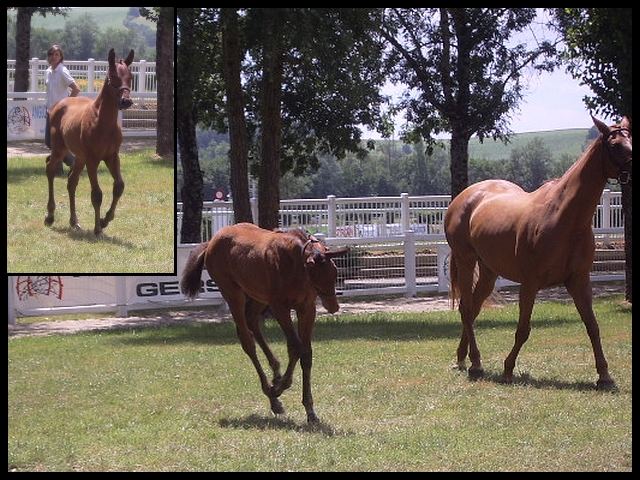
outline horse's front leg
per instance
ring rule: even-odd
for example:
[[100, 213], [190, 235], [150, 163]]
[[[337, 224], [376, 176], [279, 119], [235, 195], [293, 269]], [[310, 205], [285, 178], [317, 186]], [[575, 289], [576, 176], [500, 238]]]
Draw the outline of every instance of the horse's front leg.
[[79, 179], [80, 174], [84, 167], [84, 159], [77, 157], [71, 170], [68, 177], [67, 188], [69, 196], [70, 212], [70, 219], [69, 221], [71, 228], [80, 230], [80, 226], [78, 222], [76, 211], [75, 194]]
[[91, 201], [94, 208], [95, 219], [94, 224], [94, 234], [97, 236], [101, 235], [102, 229], [100, 219], [100, 211], [103, 195], [99, 185], [97, 176], [98, 162], [94, 163], [87, 163], [87, 171], [91, 186]]
[[575, 305], [587, 330], [592, 346], [595, 362], [596, 369], [599, 376], [596, 386], [600, 389], [615, 389], [615, 382], [610, 375], [608, 369], [608, 365], [602, 347], [599, 329], [592, 306], [592, 293], [590, 281], [588, 273], [574, 277], [564, 284], [574, 300]]
[[48, 182], [48, 193], [47, 214], [44, 221], [45, 225], [49, 226], [53, 224], [54, 220], [55, 205], [53, 185], [54, 179], [56, 172], [58, 166], [60, 162], [60, 159], [55, 160], [56, 156], [50, 155], [46, 159], [46, 171]]
[[302, 370], [303, 384], [303, 393], [302, 402], [307, 414], [307, 421], [311, 423], [316, 423], [320, 420], [315, 413], [311, 388], [312, 349], [311, 340], [316, 314], [316, 309], [315, 302], [314, 302], [297, 311], [298, 319], [298, 328], [302, 349], [300, 353], [300, 362]]
[[115, 212], [116, 206], [124, 190], [125, 185], [120, 170], [120, 160], [117, 152], [113, 157], [105, 160], [105, 162], [114, 180], [112, 201], [111, 205], [104, 218], [100, 222], [102, 228], [106, 228], [110, 221], [112, 221], [115, 216]]

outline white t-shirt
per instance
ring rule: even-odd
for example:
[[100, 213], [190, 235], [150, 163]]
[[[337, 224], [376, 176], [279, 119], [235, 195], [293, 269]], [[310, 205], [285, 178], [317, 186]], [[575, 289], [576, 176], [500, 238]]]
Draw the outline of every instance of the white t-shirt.
[[47, 98], [46, 105], [48, 111], [59, 101], [69, 96], [68, 88], [74, 81], [74, 80], [69, 71], [61, 62], [57, 66], [54, 71], [51, 66], [47, 69], [45, 79], [47, 87]]

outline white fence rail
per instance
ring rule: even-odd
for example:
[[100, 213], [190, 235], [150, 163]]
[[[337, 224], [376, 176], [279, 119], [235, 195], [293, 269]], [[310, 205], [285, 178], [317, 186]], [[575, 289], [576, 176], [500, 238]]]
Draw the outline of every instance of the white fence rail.
[[[96, 60], [91, 58], [86, 61], [65, 60], [64, 64], [71, 74], [82, 91], [89, 92], [100, 91], [108, 70], [108, 60]], [[132, 76], [132, 93], [157, 92], [156, 63], [143, 60], [131, 62], [130, 69]], [[47, 60], [41, 60], [34, 57], [29, 61], [30, 83], [29, 92], [46, 92], [45, 77], [46, 70], [49, 66]], [[7, 91], [13, 91], [15, 75], [15, 60], [7, 60]]]

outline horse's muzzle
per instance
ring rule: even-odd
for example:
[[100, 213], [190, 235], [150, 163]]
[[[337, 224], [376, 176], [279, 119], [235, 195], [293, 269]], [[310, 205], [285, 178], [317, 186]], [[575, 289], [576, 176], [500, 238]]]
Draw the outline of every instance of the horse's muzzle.
[[339, 307], [337, 299], [335, 295], [331, 296], [323, 296], [321, 295], [320, 297], [322, 304], [327, 311], [332, 314], [338, 311]]
[[119, 102], [119, 106], [118, 106], [120, 110], [124, 110], [129, 108], [133, 105], [133, 101], [129, 98], [121, 98]]

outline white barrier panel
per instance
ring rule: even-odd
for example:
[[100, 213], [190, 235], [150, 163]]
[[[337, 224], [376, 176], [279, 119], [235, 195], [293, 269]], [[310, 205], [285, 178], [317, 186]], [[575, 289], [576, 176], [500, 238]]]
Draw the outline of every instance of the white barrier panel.
[[46, 114], [46, 106], [44, 101], [34, 100], [13, 100], [7, 102], [7, 141], [18, 140], [41, 139], [45, 137]]
[[[127, 316], [127, 311], [171, 306], [206, 305], [216, 305], [224, 302], [215, 284], [204, 269], [202, 276], [202, 287], [198, 298], [194, 301], [187, 300], [179, 289], [180, 276], [10, 276], [9, 281], [9, 322], [15, 324], [15, 316], [32, 316], [61, 313], [104, 311], [116, 311], [119, 316]], [[181, 272], [192, 246], [185, 246], [178, 249], [178, 271]]]

